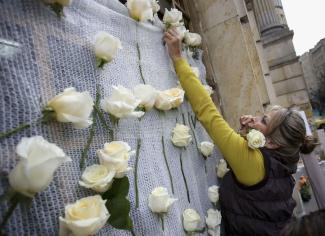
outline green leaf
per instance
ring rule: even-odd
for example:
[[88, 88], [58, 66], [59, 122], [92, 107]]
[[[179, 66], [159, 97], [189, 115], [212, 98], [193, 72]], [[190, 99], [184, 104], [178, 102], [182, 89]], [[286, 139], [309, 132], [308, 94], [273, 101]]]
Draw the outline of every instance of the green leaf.
[[127, 177], [125, 175], [125, 177], [118, 179], [114, 179], [113, 183], [110, 189], [107, 191], [102, 195], [103, 199], [108, 199], [108, 200], [119, 197], [125, 197], [128, 195], [129, 189], [129, 181]]
[[50, 107], [46, 106], [42, 111], [42, 115], [41, 120], [42, 123], [46, 123], [56, 120], [56, 114], [54, 110]]
[[130, 206], [130, 202], [124, 197], [117, 197], [106, 202], [106, 206], [110, 214], [111, 214], [107, 222], [115, 228], [119, 229], [132, 230], [132, 221], [130, 217], [129, 218]]
[[61, 4], [57, 3], [52, 3], [54, 4], [50, 4], [50, 8], [55, 12], [58, 17], [62, 17], [64, 15], [63, 12], [63, 6]]
[[102, 69], [104, 66], [108, 61], [104, 59], [100, 58], [97, 58], [96, 56], [96, 65], [97, 67]]

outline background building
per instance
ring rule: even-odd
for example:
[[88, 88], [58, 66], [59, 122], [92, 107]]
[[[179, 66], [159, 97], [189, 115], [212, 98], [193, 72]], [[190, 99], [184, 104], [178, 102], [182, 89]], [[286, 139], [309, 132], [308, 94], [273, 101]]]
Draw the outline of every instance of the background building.
[[308, 52], [304, 53], [300, 58], [300, 60], [303, 70], [306, 83], [312, 106], [313, 106], [316, 115], [320, 115], [325, 108], [325, 39], [323, 39], [318, 42], [316, 46]]

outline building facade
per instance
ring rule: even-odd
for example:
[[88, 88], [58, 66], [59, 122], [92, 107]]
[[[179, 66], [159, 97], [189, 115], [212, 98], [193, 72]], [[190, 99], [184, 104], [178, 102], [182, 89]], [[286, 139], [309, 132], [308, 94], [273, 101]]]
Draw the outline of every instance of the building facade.
[[214, 100], [219, 104], [225, 118], [233, 127], [238, 128], [238, 118], [243, 114], [262, 114], [266, 106], [276, 104], [286, 107], [297, 106], [306, 111], [307, 115], [311, 115], [311, 108], [301, 65], [295, 51], [292, 40], [294, 33], [288, 27], [281, 1], [282, 0], [166, 0], [160, 2], [163, 8], [167, 6], [172, 6], [182, 10], [185, 16], [187, 26], [193, 31], [200, 33], [203, 39], [204, 61], [207, 68], [207, 82], [217, 90]]

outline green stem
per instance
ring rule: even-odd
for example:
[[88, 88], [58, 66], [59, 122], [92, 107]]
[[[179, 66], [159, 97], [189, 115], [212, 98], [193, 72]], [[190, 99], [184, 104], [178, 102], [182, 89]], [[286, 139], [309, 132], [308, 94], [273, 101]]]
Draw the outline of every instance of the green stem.
[[80, 169], [84, 169], [83, 168], [85, 164], [85, 160], [87, 156], [87, 154], [90, 148], [90, 146], [93, 140], [94, 134], [95, 136], [96, 119], [95, 112], [93, 112], [93, 123], [90, 129], [89, 135], [85, 146], [81, 154], [80, 165]]
[[200, 152], [198, 146], [198, 142], [196, 137], [195, 130], [192, 126], [190, 120], [191, 120], [190, 115], [188, 112], [188, 116], [189, 126], [193, 134], [194, 139], [196, 147], [198, 151], [199, 152]]
[[[80, 167], [82, 170], [85, 164], [85, 160], [91, 144], [93, 140], [93, 138], [95, 134], [96, 123], [97, 123], [96, 119], [96, 115], [97, 113], [100, 120], [101, 120], [100, 116], [101, 112], [98, 108], [99, 106], [101, 94], [100, 91], [100, 86], [98, 83], [96, 86], [96, 98], [94, 108], [94, 112], [93, 110], [92, 117], [93, 123], [90, 129], [89, 135], [84, 149], [83, 150], [81, 154]], [[103, 121], [105, 121], [103, 117], [102, 116]], [[105, 124], [107, 123], [105, 122], [104, 122]]]
[[110, 128], [106, 122], [104, 116], [104, 115], [100, 109], [99, 107], [95, 106], [94, 107], [94, 108], [99, 119], [107, 132], [109, 133], [110, 141], [113, 141], [113, 130], [111, 129]]
[[130, 231], [132, 236], [136, 236], [135, 231], [134, 233], [133, 227]]
[[13, 212], [17, 206], [19, 202], [19, 194], [16, 193], [12, 198], [10, 202], [11, 202], [11, 205], [8, 210], [5, 214], [3, 218], [3, 220], [0, 225], [0, 231], [1, 233], [3, 229]]
[[183, 124], [186, 125], [184, 113], [182, 113]]
[[15, 128], [4, 132], [0, 133], [0, 140], [6, 138], [7, 138], [12, 135], [17, 133], [25, 129], [30, 127], [32, 125], [28, 124], [24, 123], [26, 124], [22, 124]]
[[187, 193], [188, 202], [190, 203], [190, 197], [188, 187], [186, 178], [184, 172], [183, 168], [182, 155], [182, 151], [180, 154], [180, 162], [181, 170], [182, 174], [186, 189]]
[[142, 68], [141, 65], [141, 54], [138, 42], [137, 43], [136, 45], [137, 49], [139, 62], [139, 66], [140, 74], [143, 84], [146, 84], [143, 74]]
[[166, 151], [165, 150], [164, 138], [162, 135], [162, 140], [163, 154], [164, 158], [167, 168], [168, 172], [171, 185], [172, 192], [174, 195], [174, 190], [173, 181], [171, 173], [167, 159]]
[[164, 223], [163, 214], [159, 214], [159, 218], [161, 219], [162, 229], [163, 232], [164, 230]]
[[207, 171], [206, 160], [204, 162], [205, 173], [207, 174]]
[[189, 112], [188, 114], [190, 117], [194, 128], [196, 128], [196, 124], [197, 118], [196, 120], [196, 116], [194, 113], [194, 119], [193, 117]]
[[135, 165], [134, 177], [135, 185], [135, 192], [136, 204], [136, 208], [140, 207], [139, 206], [139, 201], [138, 184], [138, 168], [139, 156], [141, 144], [141, 139], [139, 138], [138, 137], [137, 142], [136, 158]]

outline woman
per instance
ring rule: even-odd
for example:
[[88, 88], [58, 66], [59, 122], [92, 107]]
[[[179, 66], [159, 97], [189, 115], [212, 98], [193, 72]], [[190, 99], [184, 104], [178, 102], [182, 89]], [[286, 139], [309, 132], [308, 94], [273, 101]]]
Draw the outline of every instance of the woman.
[[291, 175], [296, 171], [296, 167], [299, 157], [299, 152], [310, 153], [314, 147], [306, 137], [304, 121], [296, 111], [284, 108], [277, 107], [262, 117], [243, 116], [240, 120], [242, 126], [256, 129], [262, 132], [266, 137], [266, 146], [261, 149], [250, 149], [246, 140], [233, 130], [222, 117], [206, 91], [185, 59], [181, 57], [181, 43], [175, 30], [169, 30], [164, 35], [164, 39], [167, 44], [170, 57], [173, 61], [178, 78], [197, 117], [221, 152], [232, 170], [224, 176], [220, 189], [220, 202], [224, 225], [227, 235], [271, 235], [278, 236], [280, 231], [291, 217], [295, 204], [292, 195], [294, 181]]

